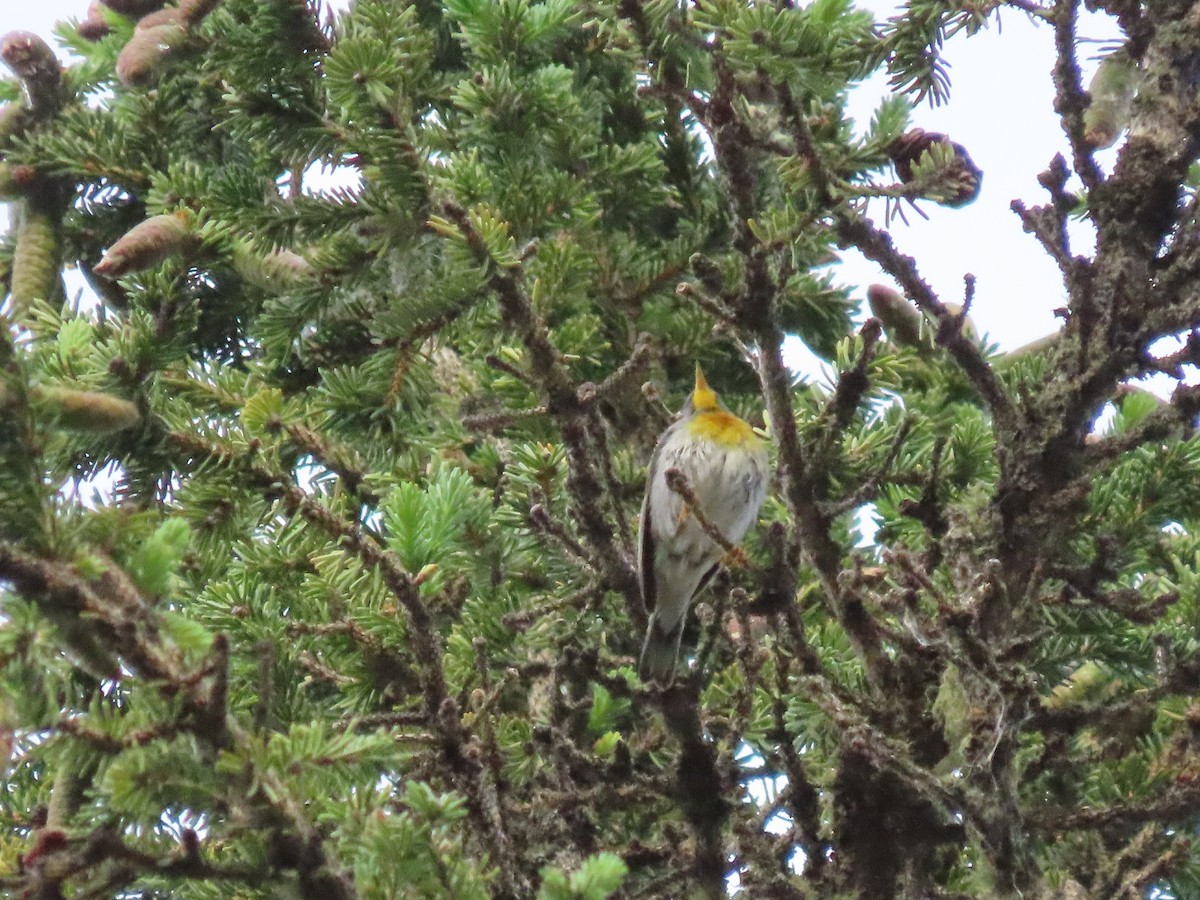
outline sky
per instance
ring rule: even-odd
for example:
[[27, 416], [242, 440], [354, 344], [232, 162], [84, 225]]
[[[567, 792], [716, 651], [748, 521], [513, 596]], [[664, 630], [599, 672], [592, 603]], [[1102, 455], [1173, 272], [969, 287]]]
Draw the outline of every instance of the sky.
[[[1065, 138], [1052, 111], [1052, 88], [1049, 75], [1053, 59], [1053, 37], [1049, 27], [1035, 27], [1024, 13], [1008, 8], [977, 36], [949, 40], [944, 56], [950, 64], [951, 94], [949, 103], [935, 108], [925, 102], [913, 111], [912, 125], [945, 133], [964, 146], [984, 173], [982, 193], [974, 203], [959, 210], [921, 203], [928, 220], [908, 211], [906, 222], [895, 220], [890, 228], [898, 248], [917, 259], [920, 270], [944, 301], [961, 302], [964, 275], [971, 272], [977, 279], [972, 315], [978, 330], [1007, 351], [1058, 329], [1052, 310], [1063, 304], [1064, 292], [1058, 270], [1008, 207], [1011, 200], [1019, 197], [1031, 206], [1047, 198], [1035, 179], [1057, 151], [1067, 155]], [[23, 3], [4, 0], [0, 14], [0, 33], [24, 28], [49, 38], [55, 21], [85, 15], [88, 0], [45, 0]], [[865, 289], [874, 281], [889, 282], [876, 266], [848, 251], [835, 276], [865, 305]], [[862, 84], [852, 93], [850, 113], [862, 129], [887, 91], [886, 74]], [[1098, 41], [1114, 39], [1117, 31], [1104, 17], [1083, 15], [1079, 34]], [[893, 0], [860, 0], [858, 5], [883, 18], [895, 12]], [[1087, 75], [1094, 66], [1099, 43], [1079, 53]], [[795, 344], [788, 357], [803, 370], [815, 366]], [[1081, 251], [1091, 244], [1086, 225], [1080, 224], [1073, 238]], [[883, 202], [876, 202], [868, 212], [879, 223], [884, 218]], [[1110, 165], [1116, 150], [1100, 158]]]
[[[971, 273], [977, 278], [972, 314], [979, 330], [1007, 351], [1058, 329], [1052, 310], [1063, 305], [1065, 293], [1058, 269], [1009, 208], [1016, 197], [1031, 207], [1049, 199], [1035, 178], [1060, 151], [1070, 161], [1067, 142], [1053, 109], [1053, 31], [1014, 9], [1005, 9], [989, 28], [972, 37], [949, 40], [943, 57], [950, 63], [950, 103], [935, 108], [924, 102], [912, 111], [911, 125], [946, 134], [965, 147], [984, 174], [980, 196], [973, 204], [956, 210], [922, 202], [928, 221], [909, 212], [907, 225], [897, 220], [890, 229], [898, 248], [915, 258], [923, 275], [944, 301], [962, 302], [964, 274]], [[1098, 42], [1078, 51], [1087, 81], [1095, 67], [1098, 52], [1120, 34], [1105, 16], [1083, 15], [1078, 34]], [[879, 100], [886, 95], [886, 76], [879, 76], [855, 89], [849, 114], [865, 126]], [[841, 278], [864, 289], [872, 280], [890, 283], [877, 267], [859, 257], [848, 256]], [[1079, 252], [1091, 247], [1090, 227], [1080, 222], [1071, 237]], [[892, 14], [894, 2], [860, 2], [880, 18]], [[1100, 154], [1101, 165], [1112, 166], [1116, 149]], [[878, 223], [883, 219], [883, 205], [869, 211]]]

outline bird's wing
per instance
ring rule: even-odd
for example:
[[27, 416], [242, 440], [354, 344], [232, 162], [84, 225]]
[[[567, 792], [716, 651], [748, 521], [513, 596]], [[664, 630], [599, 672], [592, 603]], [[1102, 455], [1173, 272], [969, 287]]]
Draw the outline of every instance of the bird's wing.
[[[675, 524], [668, 525], [664, 524], [678, 518], [682, 508], [682, 499], [667, 487], [661, 475], [676, 463], [681, 422], [677, 422], [664, 431], [658, 441], [648, 468], [645, 492], [640, 516], [638, 554], [638, 571], [644, 606], [648, 612], [653, 612], [658, 602], [658, 586], [655, 574], [656, 532], [674, 530]], [[657, 484], [654, 477], [655, 472], [661, 474]]]
[[643, 500], [640, 517], [638, 564], [640, 586], [644, 606], [647, 612], [653, 612], [656, 600], [656, 588], [653, 567], [655, 544], [651, 519], [649, 484]]

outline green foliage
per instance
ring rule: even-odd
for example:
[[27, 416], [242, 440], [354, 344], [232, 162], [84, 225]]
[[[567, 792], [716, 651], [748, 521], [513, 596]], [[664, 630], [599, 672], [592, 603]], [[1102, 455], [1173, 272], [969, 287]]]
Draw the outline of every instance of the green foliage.
[[950, 81], [948, 67], [940, 58], [940, 50], [946, 40], [959, 33], [974, 34], [987, 24], [989, 7], [978, 7], [940, 0], [915, 0], [908, 4], [903, 14], [891, 17], [882, 30], [883, 39], [878, 50], [888, 54], [892, 85], [898, 90], [915, 93], [917, 102], [927, 97], [935, 104], [944, 102], [949, 98]]
[[626, 864], [614, 853], [599, 853], [583, 861], [578, 870], [568, 875], [559, 869], [545, 869], [542, 873], [543, 882], [538, 894], [538, 900], [605, 900], [620, 888], [622, 881], [628, 870]]
[[163, 596], [170, 589], [171, 583], [191, 539], [191, 531], [186, 521], [178, 519], [168, 519], [147, 540], [142, 543], [126, 563], [126, 568], [133, 580], [142, 591], [151, 596]]
[[[387, 535], [387, 542], [407, 570], [417, 572], [436, 561], [443, 568], [470, 548], [470, 538], [480, 536], [487, 528], [490, 510], [488, 498], [473, 485], [470, 476], [462, 470], [443, 466], [432, 473], [425, 489], [411, 482], [398, 484], [382, 504], [382, 523]], [[437, 584], [436, 580], [429, 583], [431, 590]]]
[[602, 685], [597, 684], [593, 686], [592, 699], [592, 705], [587, 724], [588, 730], [595, 735], [601, 736], [614, 730], [628, 713], [632, 704], [627, 700], [616, 698]]
[[463, 853], [462, 827], [467, 813], [461, 798], [437, 793], [425, 783], [410, 781], [394, 793], [399, 810], [382, 816], [378, 808], [394, 800], [385, 793], [366, 792], [343, 831], [360, 888], [366, 896], [427, 898], [431, 900], [448, 896], [479, 900], [490, 897], [488, 872]]

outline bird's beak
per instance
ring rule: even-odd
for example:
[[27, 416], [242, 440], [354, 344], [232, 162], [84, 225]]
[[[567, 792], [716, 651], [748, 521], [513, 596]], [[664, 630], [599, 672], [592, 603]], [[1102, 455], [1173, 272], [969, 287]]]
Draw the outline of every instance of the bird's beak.
[[716, 408], [718, 402], [716, 393], [710, 387], [698, 363], [696, 367], [694, 388], [691, 398], [693, 409], [707, 410]]

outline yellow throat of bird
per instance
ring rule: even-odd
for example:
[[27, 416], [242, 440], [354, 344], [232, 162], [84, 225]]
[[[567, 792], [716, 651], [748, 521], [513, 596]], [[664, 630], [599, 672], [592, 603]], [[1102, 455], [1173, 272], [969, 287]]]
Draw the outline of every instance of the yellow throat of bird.
[[716, 393], [709, 385], [699, 365], [697, 363], [691, 402], [693, 414], [687, 425], [690, 434], [710, 440], [727, 447], [755, 445], [760, 441], [748, 423], [722, 407]]

